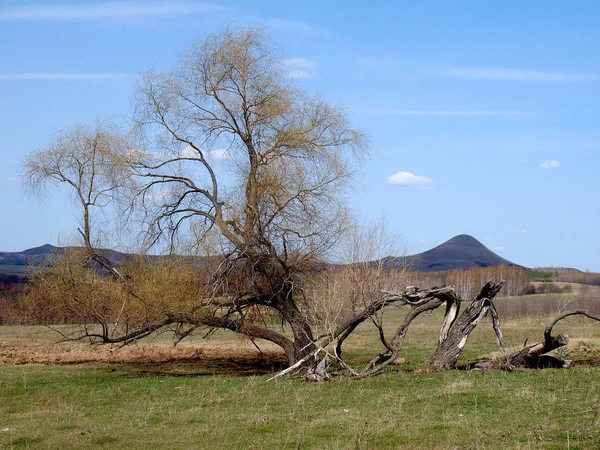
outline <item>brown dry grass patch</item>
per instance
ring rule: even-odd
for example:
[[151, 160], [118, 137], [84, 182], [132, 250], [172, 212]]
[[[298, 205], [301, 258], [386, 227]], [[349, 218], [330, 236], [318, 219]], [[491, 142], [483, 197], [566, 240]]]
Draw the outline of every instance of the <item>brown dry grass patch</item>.
[[56, 365], [73, 365], [82, 364], [95, 366], [126, 365], [133, 366], [153, 375], [172, 375], [172, 371], [161, 370], [167, 366], [193, 365], [199, 367], [210, 367], [212, 372], [246, 375], [268, 373], [281, 368], [285, 363], [284, 354], [275, 348], [262, 347], [260, 351], [249, 342], [195, 344], [175, 346], [161, 343], [142, 343], [124, 347], [103, 345], [93, 346], [77, 342], [67, 342], [59, 343], [43, 340], [20, 337], [0, 338], [0, 364], [22, 365], [27, 364]]

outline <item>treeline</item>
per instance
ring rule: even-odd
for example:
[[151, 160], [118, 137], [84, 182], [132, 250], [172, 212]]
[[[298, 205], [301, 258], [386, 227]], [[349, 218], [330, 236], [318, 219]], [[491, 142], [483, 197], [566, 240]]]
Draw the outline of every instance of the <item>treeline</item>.
[[[566, 310], [572, 310], [579, 309], [588, 311], [594, 314], [600, 315], [600, 302], [598, 302], [596, 294], [597, 288], [589, 286], [582, 286], [578, 289], [574, 289], [572, 285], [560, 285], [553, 283], [542, 283], [535, 288], [535, 293], [539, 295], [517, 298], [506, 298], [495, 301], [496, 308], [500, 316], [503, 320], [510, 319], [523, 319], [527, 318], [539, 320], [541, 322], [545, 322], [552, 317]], [[585, 319], [582, 317], [572, 319], [585, 323]], [[554, 294], [567, 294], [565, 295], [552, 295]]]
[[18, 295], [21, 293], [25, 286], [27, 279], [16, 275], [12, 275], [0, 274], [0, 325], [12, 323], [9, 312], [10, 307], [14, 305], [17, 300]]
[[[483, 285], [491, 279], [507, 281], [497, 297], [514, 297], [522, 295], [538, 293], [564, 293], [570, 286], [561, 287], [551, 283], [534, 288], [530, 281], [532, 280], [532, 273], [536, 274], [535, 281], [545, 277], [549, 281], [572, 282], [593, 285], [600, 285], [600, 274], [566, 269], [539, 268], [532, 271], [516, 267], [503, 266], [434, 272], [411, 272], [405, 275], [406, 283], [423, 288], [452, 285], [456, 286], [457, 292], [463, 299], [472, 299], [477, 295]], [[7, 312], [10, 306], [14, 305], [25, 286], [26, 279], [17, 276], [0, 274], [0, 324], [5, 324], [13, 322]], [[68, 323], [73, 322], [73, 318], [63, 314], [54, 319], [59, 323]]]
[[492, 279], [499, 281], [504, 279], [506, 282], [497, 297], [512, 297], [531, 293], [531, 286], [530, 281], [524, 270], [518, 267], [512, 267], [501, 265], [501, 266], [481, 268], [473, 268], [466, 270], [457, 270], [434, 272], [414, 272], [410, 277], [413, 284], [420, 287], [443, 286], [452, 285], [456, 286], [457, 292], [463, 299], [472, 299], [478, 294], [482, 286]]
[[534, 280], [537, 281], [568, 282], [589, 285], [600, 286], [600, 273], [587, 271], [582, 271], [571, 268], [541, 267], [534, 270], [538, 273], [542, 273], [546, 274], [546, 279], [538, 280]]

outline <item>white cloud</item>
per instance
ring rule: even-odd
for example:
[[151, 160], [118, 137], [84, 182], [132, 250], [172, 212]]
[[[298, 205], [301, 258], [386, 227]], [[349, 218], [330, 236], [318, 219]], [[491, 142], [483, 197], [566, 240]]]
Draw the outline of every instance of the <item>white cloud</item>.
[[230, 155], [227, 149], [215, 149], [207, 152], [207, 157], [211, 159], [220, 160], [225, 160], [230, 158]]
[[68, 81], [104, 80], [112, 79], [129, 78], [136, 76], [131, 74], [116, 72], [80, 72], [76, 73], [64, 72], [30, 72], [28, 73], [0, 73], [0, 80], [45, 80]]
[[600, 80], [600, 75], [585, 73], [526, 70], [511, 68], [501, 68], [485, 67], [481, 68], [469, 67], [463, 67], [461, 68], [451, 68], [436, 72], [439, 75], [457, 78], [480, 80], [524, 81], [551, 82], [572, 82], [595, 81]]
[[[212, 150], [202, 150], [204, 154], [207, 159], [218, 160], [222, 160], [229, 159], [230, 155], [226, 149], [214, 149]], [[195, 149], [188, 145], [180, 150], [178, 155], [182, 158], [198, 158], [199, 156]]]
[[286, 71], [285, 75], [287, 78], [300, 79], [307, 79], [315, 77], [319, 66], [316, 62], [312, 61], [302, 58], [291, 58], [283, 61], [283, 66]]
[[528, 230], [524, 229], [514, 229], [516, 230], [511, 230], [511, 234], [512, 233], [527, 234], [528, 232]]
[[318, 64], [316, 62], [308, 60], [304, 58], [291, 58], [283, 61], [284, 67], [300, 69], [314, 70], [318, 68]]
[[146, 197], [147, 200], [158, 202], [165, 201], [170, 197], [171, 197], [172, 193], [169, 191], [165, 190], [161, 190], [148, 195]]
[[423, 116], [519, 116], [532, 115], [532, 112], [524, 111], [500, 110], [421, 110], [399, 109], [379, 109], [374, 111], [375, 113], [387, 115]]
[[419, 239], [419, 243], [424, 244], [428, 242], [428, 240], [424, 239]]
[[12, 176], [7, 179], [7, 182], [12, 183], [18, 183], [20, 181], [19, 177], [15, 176]]
[[0, 20], [25, 21], [63, 22], [72, 21], [135, 21], [147, 19], [196, 15], [221, 14], [224, 19], [261, 24], [272, 29], [280, 29], [312, 36], [320, 36], [328, 34], [328, 29], [311, 23], [277, 17], [265, 17], [252, 14], [245, 10], [209, 2], [204, 2], [188, 0], [139, 0], [137, 1], [111, 1], [105, 2], [44, 5], [43, 3], [24, 6], [0, 7]]
[[555, 160], [548, 160], [542, 163], [541, 163], [539, 167], [543, 169], [557, 169], [561, 167], [559, 161]]
[[275, 29], [281, 29], [285, 31], [290, 31], [300, 33], [314, 37], [327, 35], [330, 31], [325, 27], [306, 22], [295, 20], [286, 19], [278, 17], [256, 17], [255, 20], [259, 23], [261, 23], [270, 28]]
[[400, 171], [388, 177], [388, 183], [401, 185], [413, 188], [422, 189], [429, 189], [434, 187], [434, 181], [428, 177], [416, 175], [409, 172]]
[[297, 79], [308, 79], [313, 78], [316, 76], [316, 72], [309, 71], [303, 70], [294, 70], [286, 73], [285, 76], [286, 78]]
[[183, 1], [134, 1], [130, 2], [118, 1], [98, 3], [80, 4], [46, 5], [41, 4], [0, 8], [0, 20], [51, 21], [79, 21], [136, 19], [195, 14], [204, 14], [225, 11], [229, 8], [216, 4], [181, 0]]
[[182, 158], [194, 158], [198, 157], [198, 154], [195, 149], [193, 149], [190, 145], [186, 145], [183, 149], [180, 150], [178, 156]]

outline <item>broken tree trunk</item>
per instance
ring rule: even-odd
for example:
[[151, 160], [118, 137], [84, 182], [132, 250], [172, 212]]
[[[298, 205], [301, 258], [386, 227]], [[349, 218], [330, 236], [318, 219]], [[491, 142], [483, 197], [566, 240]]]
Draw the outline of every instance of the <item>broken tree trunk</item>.
[[568, 344], [569, 340], [567, 335], [560, 334], [556, 336], [552, 335], [553, 327], [560, 321], [570, 316], [577, 315], [582, 315], [600, 322], [600, 316], [587, 311], [578, 309], [565, 312], [553, 318], [546, 327], [544, 334], [544, 341], [536, 344], [525, 347], [521, 350], [511, 354], [504, 358], [500, 358], [496, 360], [483, 363], [490, 367], [511, 371], [517, 368], [564, 368], [569, 367], [571, 361], [561, 358], [548, 355], [546, 354]]
[[331, 364], [331, 359], [327, 356], [325, 356], [315, 365], [308, 370], [306, 377], [305, 377], [307, 381], [311, 381], [320, 382], [329, 380], [332, 376], [328, 373], [328, 369]]
[[[307, 365], [312, 357], [315, 362], [310, 366], [308, 379], [315, 380], [324, 380], [328, 378], [324, 375], [331, 361], [330, 358], [324, 364], [319, 367], [321, 353], [334, 359], [339, 362], [341, 366], [357, 377], [362, 377], [374, 374], [396, 360], [398, 352], [401, 348], [410, 324], [421, 313], [432, 310], [457, 297], [453, 286], [423, 290], [411, 286], [403, 293], [382, 291], [381, 296], [366, 308], [358, 313], [353, 312], [341, 320], [340, 326], [332, 333], [322, 336], [312, 343], [315, 350], [310, 353], [288, 368], [269, 379], [270, 381]], [[409, 305], [411, 310], [389, 344], [386, 341], [381, 328], [380, 337], [385, 344], [386, 350], [368, 363], [366, 367], [359, 373], [346, 364], [341, 357], [342, 343], [358, 326], [382, 308], [392, 305]], [[325, 350], [331, 343], [334, 347], [332, 356]]]
[[[402, 346], [410, 325], [421, 313], [435, 309], [446, 303], [446, 311], [440, 333], [438, 348], [430, 363], [432, 368], [454, 368], [457, 360], [470, 334], [480, 321], [490, 312], [492, 318], [492, 322], [500, 348], [502, 348], [502, 335], [500, 329], [499, 318], [492, 300], [504, 285], [504, 281], [497, 283], [489, 281], [459, 318], [461, 299], [457, 294], [453, 286], [422, 291], [415, 287], [408, 287], [404, 294], [386, 293], [388, 302], [396, 301], [400, 297], [402, 304], [409, 305], [411, 309], [389, 343], [386, 340], [382, 328], [379, 326], [380, 338], [386, 349], [371, 360], [357, 376], [362, 377], [368, 376], [378, 372], [388, 365], [395, 361]], [[336, 349], [336, 359], [341, 360], [340, 344], [352, 330], [346, 334], [342, 334]]]
[[493, 325], [500, 348], [502, 348], [502, 335], [500, 329], [498, 316], [492, 300], [504, 285], [504, 281], [494, 283], [489, 281], [481, 290], [476, 298], [459, 318], [458, 314], [460, 309], [460, 297], [454, 297], [447, 301], [446, 313], [440, 334], [437, 351], [430, 361], [430, 367], [435, 369], [446, 368], [454, 368], [471, 332], [487, 314], [491, 313]]
[[[435, 369], [448, 368], [456, 368], [456, 363], [465, 345], [470, 334], [487, 314], [491, 315], [493, 328], [496, 334], [498, 344], [502, 349], [502, 337], [498, 315], [493, 300], [504, 284], [504, 280], [497, 283], [490, 281], [483, 287], [478, 295], [459, 317], [462, 299], [457, 295], [454, 286], [435, 288], [422, 291], [415, 287], [408, 287], [404, 293], [382, 292], [382, 296], [367, 309], [346, 319], [334, 333], [323, 337], [319, 344], [315, 343], [314, 363], [308, 371], [307, 379], [321, 381], [328, 379], [327, 369], [331, 361], [329, 356], [338, 361], [342, 367], [348, 370], [356, 377], [365, 377], [378, 372], [397, 359], [410, 325], [421, 314], [446, 304], [446, 310], [440, 333], [437, 350], [430, 362], [430, 367]], [[382, 326], [375, 322], [385, 349], [374, 358], [359, 372], [348, 366], [341, 357], [341, 348], [344, 341], [360, 323], [382, 308], [391, 304], [400, 305], [408, 305], [411, 309], [390, 341], [386, 340]], [[276, 375], [272, 380], [297, 369], [309, 359], [308, 355], [296, 364]], [[562, 345], [563, 336], [548, 338], [546, 347]], [[555, 319], [545, 333], [550, 336], [553, 324], [562, 318], [579, 312], [574, 312]], [[334, 344], [333, 355], [329, 354], [326, 349], [330, 344]], [[468, 369], [485, 368], [476, 364], [463, 367]], [[324, 352], [325, 358], [321, 361], [317, 355]], [[484, 363], [489, 368], [489, 362]], [[515, 356], [515, 363], [519, 359]]]

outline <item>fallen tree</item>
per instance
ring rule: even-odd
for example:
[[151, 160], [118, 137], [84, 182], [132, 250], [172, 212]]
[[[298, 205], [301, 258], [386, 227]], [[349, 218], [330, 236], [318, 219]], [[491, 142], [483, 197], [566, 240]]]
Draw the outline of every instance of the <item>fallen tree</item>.
[[[311, 362], [307, 377], [310, 381], [323, 381], [331, 378], [327, 370], [332, 360], [338, 362], [341, 367], [357, 377], [365, 377], [375, 374], [397, 360], [410, 326], [416, 318], [424, 312], [431, 311], [445, 304], [446, 311], [440, 332], [437, 351], [431, 359], [430, 366], [435, 369], [444, 368], [454, 368], [471, 332], [489, 312], [492, 316], [492, 322], [500, 347], [502, 342], [499, 320], [492, 300], [503, 286], [503, 282], [494, 283], [490, 281], [481, 290], [479, 294], [459, 317], [462, 298], [457, 295], [454, 286], [422, 290], [413, 286], [408, 287], [404, 293], [382, 292], [379, 301], [375, 302], [368, 308], [343, 320], [335, 331], [315, 343], [315, 351], [270, 379], [276, 379]], [[342, 346], [344, 342], [360, 324], [369, 318], [373, 318], [376, 312], [384, 306], [409, 306], [410, 310], [390, 340], [387, 340], [382, 324], [374, 320], [384, 350], [371, 360], [360, 370], [351, 367], [342, 357]], [[333, 346], [332, 351], [327, 350], [328, 346]]]
[[[553, 335], [552, 330], [558, 322], [570, 316], [581, 315], [600, 322], [600, 316], [584, 310], [573, 310], [559, 314], [550, 321], [544, 332], [544, 341], [524, 347], [518, 351], [489, 360], [457, 366], [457, 361], [471, 333], [480, 322], [489, 314], [499, 347], [503, 349], [499, 318], [492, 300], [505, 283], [489, 281], [459, 317], [460, 307], [463, 300], [457, 295], [453, 286], [423, 290], [410, 286], [403, 294], [384, 292], [381, 301], [389, 305], [408, 305], [410, 310], [390, 341], [387, 341], [382, 327], [378, 326], [379, 336], [385, 350], [369, 361], [362, 370], [353, 369], [342, 357], [342, 344], [364, 319], [357, 316], [355, 320], [344, 324], [346, 328], [342, 331], [321, 341], [312, 354], [306, 356], [303, 360], [272, 377], [269, 381], [293, 371], [313, 359], [313, 363], [306, 377], [309, 381], [324, 381], [330, 378], [328, 368], [332, 361], [337, 361], [342, 368], [350, 372], [353, 376], [361, 378], [377, 373], [397, 359], [410, 325], [422, 313], [433, 310], [445, 304], [446, 310], [442, 324], [437, 348], [428, 365], [432, 369], [486, 370], [491, 369], [510, 371], [520, 368], [540, 369], [549, 368], [569, 368], [571, 361], [547, 354], [568, 344], [568, 338], [565, 334]], [[329, 345], [333, 347], [332, 351], [326, 350]]]
[[560, 357], [549, 355], [549, 353], [567, 345], [569, 341], [568, 336], [564, 334], [552, 335], [553, 329], [558, 322], [571, 316], [580, 315], [587, 317], [593, 320], [600, 321], [600, 316], [585, 310], [578, 309], [561, 313], [553, 318], [546, 327], [544, 333], [544, 341], [530, 345], [526, 345], [519, 351], [487, 361], [474, 363], [463, 366], [464, 369], [476, 369], [485, 370], [491, 368], [510, 371], [520, 368], [540, 369], [543, 368], [567, 368], [571, 366], [571, 361]]

